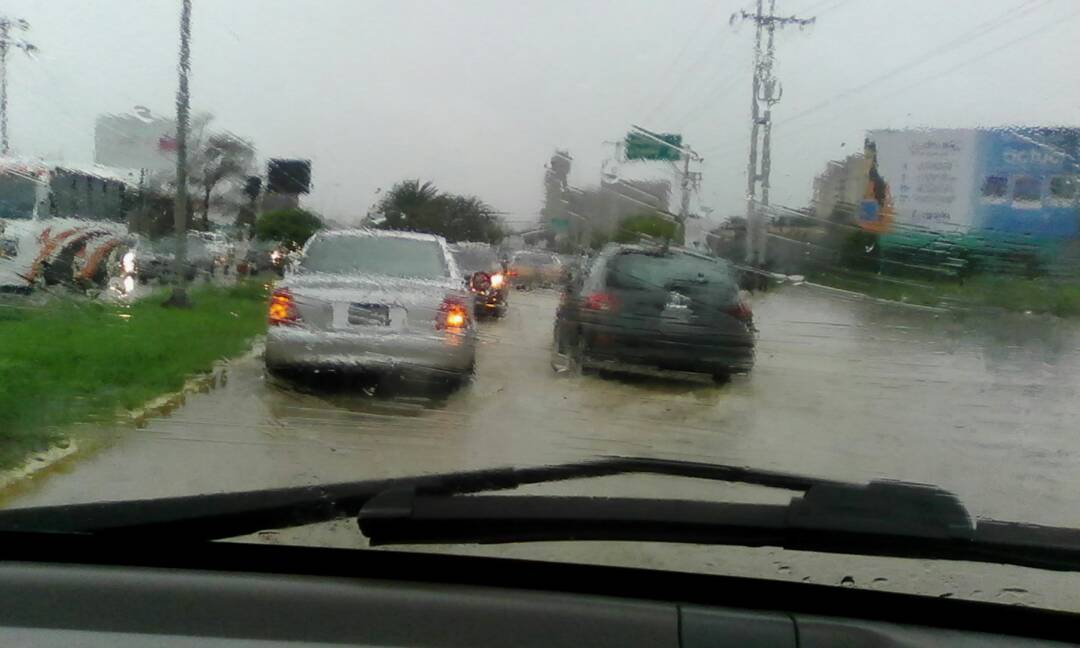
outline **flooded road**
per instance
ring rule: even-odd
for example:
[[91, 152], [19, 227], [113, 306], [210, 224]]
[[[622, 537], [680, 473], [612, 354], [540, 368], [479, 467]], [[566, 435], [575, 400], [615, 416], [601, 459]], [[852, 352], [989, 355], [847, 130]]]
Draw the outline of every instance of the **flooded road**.
[[[5, 502], [8, 507], [164, 496], [297, 485], [507, 465], [533, 465], [605, 455], [634, 455], [736, 464], [855, 481], [884, 478], [936, 484], [957, 494], [975, 516], [1080, 527], [1076, 466], [1080, 464], [1080, 330], [1073, 323], [1036, 316], [946, 313], [877, 303], [805, 286], [792, 286], [758, 297], [753, 305], [760, 332], [757, 368], [725, 385], [669, 383], [654, 380], [557, 375], [548, 366], [555, 293], [515, 293], [505, 320], [483, 322], [477, 377], [469, 386], [442, 399], [407, 393], [306, 392], [266, 379], [257, 353], [232, 363], [220, 388], [191, 396], [173, 414], [150, 420], [142, 429], [120, 430], [101, 450], [33, 479]], [[932, 571], [917, 561], [842, 558], [741, 548], [669, 547], [616, 543], [622, 549], [609, 551], [585, 542], [467, 550], [473, 552], [618, 562], [838, 582], [854, 571], [856, 584], [988, 598], [1008, 589], [1040, 590], [1026, 601], [1080, 609], [1080, 579], [1015, 568], [992, 568], [1001, 585], [995, 590], [983, 585], [988, 567], [959, 564]], [[736, 497], [744, 501], [785, 501], [791, 494], [670, 478], [624, 477], [556, 485], [545, 492], [664, 497]], [[321, 528], [315, 541], [346, 545], [362, 543], [351, 522]], [[306, 538], [283, 532], [262, 539]]]

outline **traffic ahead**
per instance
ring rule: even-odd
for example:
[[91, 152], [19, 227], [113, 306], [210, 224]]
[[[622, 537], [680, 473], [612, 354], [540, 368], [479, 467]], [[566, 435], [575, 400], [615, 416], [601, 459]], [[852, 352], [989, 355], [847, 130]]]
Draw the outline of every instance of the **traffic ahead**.
[[[317, 234], [303, 249], [293, 271], [274, 289], [269, 306], [265, 363], [272, 372], [337, 372], [433, 378], [458, 384], [469, 378], [475, 366], [477, 314], [504, 315], [509, 301], [505, 266], [491, 247], [479, 245], [449, 247], [442, 237], [372, 230], [347, 230]], [[553, 328], [552, 363], [554, 370], [595, 370], [685, 377], [698, 374], [723, 382], [733, 373], [750, 371], [754, 358], [754, 324], [746, 293], [739, 290], [736, 270], [727, 261], [666, 244], [646, 245], [611, 244], [574, 271], [568, 268], [558, 276], [564, 285]], [[512, 264], [544, 253], [517, 253]]]

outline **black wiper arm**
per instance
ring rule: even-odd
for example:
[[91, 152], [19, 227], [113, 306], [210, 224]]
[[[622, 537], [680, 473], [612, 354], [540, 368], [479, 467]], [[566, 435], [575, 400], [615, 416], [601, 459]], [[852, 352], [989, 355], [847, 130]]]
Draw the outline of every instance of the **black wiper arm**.
[[207, 540], [235, 537], [263, 530], [286, 528], [356, 516], [366, 503], [380, 493], [405, 489], [427, 494], [460, 494], [509, 490], [523, 485], [634, 473], [651, 473], [749, 484], [800, 491], [816, 485], [840, 484], [829, 480], [741, 467], [659, 459], [613, 457], [599, 460], [538, 467], [516, 468], [512, 467], [386, 479], [230, 493], [125, 501], [39, 507], [0, 511], [0, 530], [162, 536], [172, 539]]
[[[360, 527], [372, 543], [520, 542], [538, 540], [627, 540], [763, 546], [837, 553], [1006, 563], [1046, 569], [1080, 571], [1080, 530], [988, 520], [973, 521], [956, 497], [936, 487], [896, 482], [873, 482], [863, 485], [748, 468], [681, 461], [616, 457], [584, 462], [528, 468], [504, 468], [288, 488], [144, 500], [0, 510], [0, 531], [58, 532], [176, 540], [213, 540], [358, 516]], [[531, 496], [481, 496], [472, 494], [513, 489], [524, 485], [634, 473], [648, 473], [742, 483], [802, 492], [784, 506], [625, 498], [616, 499]]]
[[921, 559], [991, 562], [1062, 571], [1080, 571], [1080, 530], [987, 520], [973, 521], [954, 495], [935, 487], [897, 482], [872, 482], [868, 484], [818, 484], [785, 505], [740, 504], [652, 499], [527, 496], [457, 496], [425, 495], [406, 490], [386, 492], [370, 501], [359, 513], [359, 526], [372, 545], [409, 544], [485, 543], [586, 540], [667, 542], [758, 547], [771, 546], [794, 550]]

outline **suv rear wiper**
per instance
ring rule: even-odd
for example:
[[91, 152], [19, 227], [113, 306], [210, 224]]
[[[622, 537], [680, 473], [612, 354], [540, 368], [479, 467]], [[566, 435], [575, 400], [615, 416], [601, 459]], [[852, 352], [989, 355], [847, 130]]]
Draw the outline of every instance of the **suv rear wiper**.
[[[176, 540], [211, 540], [356, 516], [371, 544], [484, 543], [568, 540], [624, 540], [777, 547], [820, 552], [1004, 563], [1055, 570], [1080, 571], [1080, 530], [972, 518], [954, 495], [933, 486], [886, 481], [857, 484], [733, 466], [639, 458], [612, 458], [533, 468], [507, 468], [268, 490], [147, 500], [69, 505], [0, 511], [0, 531], [44, 531]], [[752, 504], [658, 499], [483, 495], [477, 493], [507, 490], [524, 485], [633, 473], [650, 473], [756, 485], [801, 492], [785, 504]]]

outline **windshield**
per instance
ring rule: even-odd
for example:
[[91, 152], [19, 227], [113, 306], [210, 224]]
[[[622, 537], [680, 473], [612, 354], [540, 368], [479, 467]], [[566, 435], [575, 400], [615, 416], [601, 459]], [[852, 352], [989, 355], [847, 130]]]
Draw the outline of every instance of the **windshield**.
[[30, 179], [13, 174], [0, 173], [0, 218], [13, 219], [29, 219], [33, 217], [34, 208], [37, 198], [37, 183]]
[[314, 240], [305, 251], [299, 266], [304, 272], [351, 274], [370, 274], [394, 277], [410, 277], [432, 279], [450, 276], [440, 245], [436, 241], [386, 237], [364, 236], [331, 236]]
[[[506, 467], [535, 468], [622, 457], [715, 464], [860, 485], [876, 481], [932, 484], [960, 501], [969, 518], [1080, 529], [1080, 263], [1080, 84], [1075, 83], [1080, 5], [1076, 0], [548, 0], [76, 1], [3, 3], [0, 59], [0, 227], [0, 536], [4, 511], [51, 505], [299, 488], [318, 495], [325, 484]], [[615, 538], [539, 541], [541, 520], [498, 538], [408, 545], [407, 550], [612, 564], [1080, 610], [1080, 574], [980, 561], [871, 555], [837, 532], [835, 551]], [[690, 515], [690, 502], [786, 505], [804, 493], [766, 485], [710, 481], [660, 472], [529, 484], [510, 495], [644, 499]], [[357, 528], [354, 501], [351, 520], [253, 531], [238, 540], [359, 548], [378, 545]], [[842, 509], [910, 531], [888, 546], [905, 547], [935, 525], [911, 520], [896, 503]], [[1032, 533], [1034, 547], [1056, 536]]]

